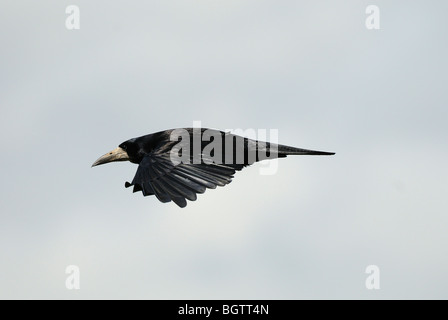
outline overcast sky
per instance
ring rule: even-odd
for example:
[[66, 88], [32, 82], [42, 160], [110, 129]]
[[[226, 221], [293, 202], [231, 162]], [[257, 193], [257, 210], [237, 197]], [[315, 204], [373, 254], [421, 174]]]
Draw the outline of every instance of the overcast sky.
[[[2, 1], [0, 13], [0, 137], [2, 178], [0, 184], [0, 298], [49, 298], [242, 299], [361, 298], [448, 298], [448, 156], [447, 23], [448, 1], [315, 1], [213, 0], [179, 1]], [[277, 129], [280, 144], [338, 153], [331, 157], [290, 157], [280, 160], [276, 175], [259, 175], [260, 163], [237, 173], [233, 182], [226, 187], [208, 191], [184, 209], [124, 189], [124, 181], [132, 181], [137, 165], [121, 162], [93, 168], [89, 167], [98, 157], [130, 138], [170, 128], [191, 127], [194, 121], [201, 121], [203, 126], [221, 129]], [[371, 264], [380, 268], [380, 290], [367, 290], [365, 269]], [[66, 6], [76, 4], [80, 10], [80, 30], [66, 29]], [[376, 4], [380, 10], [380, 30], [366, 29], [366, 6]], [[80, 290], [68, 290], [65, 285], [68, 265], [78, 265], [80, 272]]]

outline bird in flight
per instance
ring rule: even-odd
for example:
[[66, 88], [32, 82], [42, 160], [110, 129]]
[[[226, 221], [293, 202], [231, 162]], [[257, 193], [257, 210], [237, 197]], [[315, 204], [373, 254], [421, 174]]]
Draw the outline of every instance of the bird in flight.
[[186, 200], [195, 201], [198, 193], [203, 194], [207, 188], [214, 189], [218, 186], [225, 186], [231, 182], [235, 172], [258, 161], [281, 158], [291, 155], [332, 155], [336, 153], [309, 150], [297, 148], [279, 144], [259, 141], [213, 129], [201, 128], [183, 128], [167, 130], [127, 140], [111, 151], [102, 156], [93, 163], [92, 167], [103, 164], [116, 161], [129, 161], [138, 165], [135, 176], [131, 183], [125, 182], [125, 188], [133, 186], [133, 192], [141, 191], [144, 196], [156, 195], [157, 199], [164, 203], [172, 201], [182, 208], [188, 204]]

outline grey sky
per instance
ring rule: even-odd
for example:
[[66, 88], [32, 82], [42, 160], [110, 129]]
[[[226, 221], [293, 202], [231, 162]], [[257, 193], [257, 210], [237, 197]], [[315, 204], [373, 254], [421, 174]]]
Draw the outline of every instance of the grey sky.
[[[3, 1], [0, 13], [0, 135], [2, 179], [0, 186], [1, 215], [0, 234], [0, 298], [296, 299], [301, 298], [448, 298], [448, 243], [447, 94], [448, 51], [446, 1], [269, 1], [99, 1]], [[210, 190], [183, 209], [125, 190], [123, 182], [132, 180], [137, 166], [125, 162], [90, 168], [94, 160], [127, 139], [165, 129], [190, 126], [199, 119], [203, 126], [223, 129], [250, 128], [279, 129], [279, 143], [311, 149], [338, 152], [334, 157], [292, 157], [280, 160], [277, 175], [260, 176], [258, 164], [241, 171], [228, 187]], [[381, 269], [381, 290], [366, 290], [364, 269], [373, 263]], [[65, 266], [73, 264], [81, 268], [81, 290], [65, 289]], [[381, 30], [365, 29], [365, 7], [375, 3], [381, 10]], [[81, 30], [65, 29], [66, 5], [77, 4], [81, 12]]]

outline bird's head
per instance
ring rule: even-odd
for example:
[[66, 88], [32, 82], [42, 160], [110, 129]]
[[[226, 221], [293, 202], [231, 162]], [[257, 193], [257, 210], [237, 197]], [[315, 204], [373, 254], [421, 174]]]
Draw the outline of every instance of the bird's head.
[[158, 143], [158, 141], [154, 139], [154, 135], [150, 134], [142, 137], [130, 139], [122, 143], [115, 149], [105, 154], [98, 159], [93, 163], [92, 167], [111, 162], [120, 161], [129, 161], [138, 165], [145, 155], [152, 151], [154, 145]]
[[92, 167], [103, 164], [111, 162], [122, 161], [129, 161], [135, 163], [139, 163], [141, 159], [140, 160], [139, 144], [136, 138], [125, 141], [122, 143], [115, 149], [105, 154], [99, 158], [93, 163]]
[[126, 148], [123, 144], [121, 145], [115, 149], [105, 154], [96, 160], [92, 165], [92, 167], [111, 162], [120, 161], [127, 161], [129, 160], [129, 156], [126, 150]]

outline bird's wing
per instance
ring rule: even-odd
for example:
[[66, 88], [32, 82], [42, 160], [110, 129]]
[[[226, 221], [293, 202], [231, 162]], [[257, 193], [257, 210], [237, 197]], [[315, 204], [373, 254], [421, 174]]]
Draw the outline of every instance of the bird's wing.
[[142, 191], [144, 196], [155, 195], [162, 203], [173, 201], [180, 207], [185, 207], [187, 204], [186, 200], [195, 201], [197, 197], [197, 193], [204, 193], [207, 188], [213, 189], [217, 186], [224, 186], [230, 183], [236, 170], [241, 170], [244, 165], [208, 164], [181, 163], [176, 165], [172, 162], [168, 153], [150, 153], [144, 157], [140, 163], [132, 183], [126, 182], [126, 187], [134, 186], [133, 192]]

